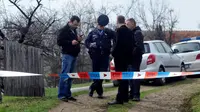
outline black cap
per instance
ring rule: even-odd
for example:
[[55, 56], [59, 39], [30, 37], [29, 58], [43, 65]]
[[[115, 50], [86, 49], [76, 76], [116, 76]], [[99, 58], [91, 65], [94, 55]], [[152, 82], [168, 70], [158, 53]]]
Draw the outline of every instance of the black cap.
[[105, 26], [109, 23], [109, 19], [107, 15], [101, 14], [103, 15], [100, 15], [97, 20], [97, 21], [100, 26]]

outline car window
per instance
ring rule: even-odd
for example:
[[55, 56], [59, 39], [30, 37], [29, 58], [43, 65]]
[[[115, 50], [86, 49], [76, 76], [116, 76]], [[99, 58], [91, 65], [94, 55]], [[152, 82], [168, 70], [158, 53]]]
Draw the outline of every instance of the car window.
[[154, 44], [156, 48], [159, 53], [166, 53], [166, 52], [160, 42], [156, 42], [158, 43], [154, 43]]
[[150, 48], [148, 43], [144, 43], [145, 54], [146, 53], [150, 53]]
[[173, 45], [172, 47], [173, 51], [175, 49], [179, 51], [178, 53], [182, 53], [189, 52], [199, 51], [200, 49], [200, 44], [197, 42], [191, 42], [189, 43], [185, 43]]
[[168, 46], [170, 45], [168, 45], [164, 42], [162, 42], [162, 44], [164, 48], [167, 53], [171, 53], [172, 51], [172, 49]]

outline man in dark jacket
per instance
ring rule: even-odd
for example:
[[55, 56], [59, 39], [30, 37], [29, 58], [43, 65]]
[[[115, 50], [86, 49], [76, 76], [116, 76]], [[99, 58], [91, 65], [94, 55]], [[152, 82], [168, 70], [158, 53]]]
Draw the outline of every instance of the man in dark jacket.
[[[118, 16], [117, 21], [117, 25], [118, 27], [116, 33], [117, 37], [116, 38], [116, 42], [114, 46], [112, 54], [114, 58], [115, 68], [116, 72], [126, 72], [128, 70], [128, 66], [132, 64], [133, 63], [131, 63], [133, 59], [132, 53], [134, 45], [132, 42], [133, 42], [132, 34], [131, 30], [126, 27], [125, 22], [125, 17], [123, 16]], [[123, 104], [124, 102], [128, 102], [128, 80], [119, 80], [119, 84], [118, 93], [115, 101], [107, 103], [110, 105], [119, 104]]]
[[[81, 37], [77, 35], [76, 29], [79, 25], [80, 21], [80, 18], [76, 16], [72, 16], [70, 20], [65, 27], [60, 30], [58, 36], [57, 40], [57, 44], [62, 47], [62, 73], [70, 73], [74, 72], [75, 65], [76, 61], [76, 59], [80, 51], [80, 45]], [[70, 78], [65, 79], [67, 78], [60, 77], [59, 87], [58, 96], [59, 99], [64, 101], [73, 100], [71, 101], [76, 101], [76, 99], [72, 97], [71, 93], [72, 79]]]
[[[140, 65], [142, 60], [142, 56], [144, 53], [144, 49], [143, 38], [144, 38], [142, 34], [141, 28], [138, 26], [136, 26], [136, 22], [133, 18], [129, 18], [131, 19], [128, 19], [126, 23], [128, 28], [132, 30], [132, 34], [135, 41], [135, 44], [136, 46], [133, 52], [133, 56], [134, 58], [132, 67], [133, 69], [131, 70], [138, 72], [140, 71]], [[134, 80], [130, 80], [130, 85], [131, 91], [130, 89], [130, 94], [129, 98], [133, 100], [134, 101], [140, 101], [140, 80], [138, 79], [132, 79]]]
[[[89, 50], [89, 54], [91, 58], [92, 62], [93, 73], [94, 72], [104, 72], [108, 71], [109, 63], [109, 57], [111, 49], [111, 39], [112, 39], [114, 35], [114, 31], [113, 31], [110, 29], [105, 28], [105, 27], [109, 22], [109, 18], [106, 16], [108, 15], [100, 15], [97, 20], [98, 24], [97, 28], [96, 28], [90, 32], [86, 40], [85, 39], [85, 44], [86, 46]], [[97, 94], [98, 94], [98, 98], [103, 98], [103, 89], [102, 84], [103, 80], [95, 79], [94, 79], [92, 84], [91, 84], [89, 92], [89, 96], [92, 97], [95, 90], [96, 90]]]

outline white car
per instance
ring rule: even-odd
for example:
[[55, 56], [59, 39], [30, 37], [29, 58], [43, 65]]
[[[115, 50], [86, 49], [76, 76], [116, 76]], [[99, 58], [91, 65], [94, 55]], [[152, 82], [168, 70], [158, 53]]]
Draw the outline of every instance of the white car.
[[[143, 56], [140, 68], [141, 73], [142, 72], [166, 72], [164, 71], [171, 72], [176, 72], [185, 71], [185, 66], [183, 60], [177, 55], [172, 50], [169, 45], [164, 42], [165, 41], [158, 40], [155, 40], [151, 41], [144, 41], [145, 53]], [[160, 85], [164, 85], [166, 82], [166, 78], [161, 78], [159, 79], [154, 79], [150, 80]], [[115, 71], [114, 59], [110, 63], [110, 71], [113, 72]], [[184, 79], [187, 77], [180, 77]], [[115, 81], [114, 84], [115, 86]]]
[[[199, 38], [195, 38], [187, 39], [182, 40], [182, 42], [177, 43], [172, 46], [172, 49], [177, 52], [177, 55], [184, 59], [186, 69], [188, 70], [186, 71], [191, 71], [195, 72], [196, 71], [200, 71], [200, 36]], [[198, 40], [195, 40], [196, 39]]]

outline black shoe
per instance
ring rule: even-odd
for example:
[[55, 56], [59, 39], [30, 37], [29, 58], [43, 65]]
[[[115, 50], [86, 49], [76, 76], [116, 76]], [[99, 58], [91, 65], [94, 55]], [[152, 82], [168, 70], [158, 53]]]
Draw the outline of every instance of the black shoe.
[[68, 99], [66, 98], [62, 98], [59, 100], [66, 102], [68, 102]]
[[128, 103], [129, 100], [124, 100], [125, 103]]
[[92, 89], [89, 89], [89, 96], [92, 97], [93, 97], [93, 93]]
[[114, 100], [116, 101], [109, 102], [108, 105], [112, 105], [119, 104], [123, 104], [123, 102], [121, 102]]
[[73, 101], [77, 101], [78, 100], [73, 97], [70, 97], [66, 99]]
[[129, 96], [129, 99], [133, 99], [133, 96]]
[[101, 95], [97, 95], [99, 96], [97, 98], [101, 99], [105, 98]]
[[136, 102], [140, 101], [140, 98], [133, 98], [132, 101], [138, 101]]
[[89, 93], [89, 96], [92, 97], [94, 97], [92, 96], [94, 95]]

